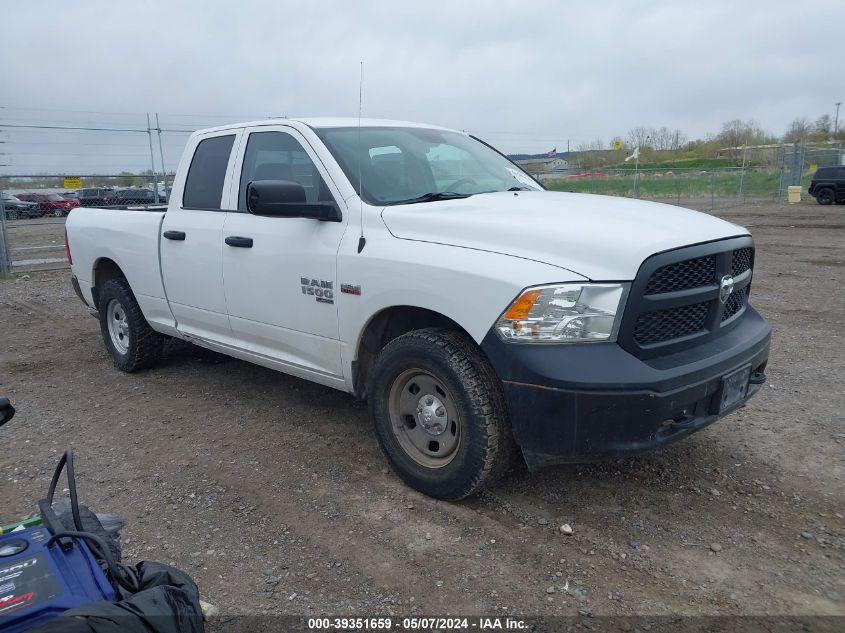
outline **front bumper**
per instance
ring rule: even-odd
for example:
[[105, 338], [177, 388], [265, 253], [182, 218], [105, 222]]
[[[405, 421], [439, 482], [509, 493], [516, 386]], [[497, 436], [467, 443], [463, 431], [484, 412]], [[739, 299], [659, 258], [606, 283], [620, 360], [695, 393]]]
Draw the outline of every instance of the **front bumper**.
[[[765, 379], [765, 369], [769, 353], [771, 328], [765, 319], [749, 305], [741, 320], [729, 333], [695, 347], [665, 356], [641, 360], [617, 345], [608, 343], [541, 345], [505, 343], [491, 330], [481, 344], [503, 384], [514, 436], [530, 469], [558, 463], [582, 462], [637, 453], [673, 442], [705, 427], [739, 407], [759, 390]], [[723, 377], [744, 366], [751, 366], [751, 378], [745, 398], [727, 410], [719, 410]]]

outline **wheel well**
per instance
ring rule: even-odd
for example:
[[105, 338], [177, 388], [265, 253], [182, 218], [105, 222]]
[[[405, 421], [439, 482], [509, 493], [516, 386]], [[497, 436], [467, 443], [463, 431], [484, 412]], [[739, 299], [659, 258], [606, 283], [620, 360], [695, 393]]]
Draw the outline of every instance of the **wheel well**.
[[95, 309], [99, 304], [99, 291], [107, 281], [114, 279], [125, 279], [125, 275], [117, 264], [113, 260], [106, 258], [102, 258], [96, 262], [94, 269], [92, 295]]
[[441, 327], [466, 333], [466, 330], [453, 320], [435, 311], [412, 306], [395, 306], [383, 310], [374, 316], [367, 325], [361, 337], [358, 348], [357, 360], [352, 363], [353, 382], [356, 396], [362, 399], [366, 397], [367, 384], [376, 358], [381, 350], [392, 340], [411, 331], [432, 327]]

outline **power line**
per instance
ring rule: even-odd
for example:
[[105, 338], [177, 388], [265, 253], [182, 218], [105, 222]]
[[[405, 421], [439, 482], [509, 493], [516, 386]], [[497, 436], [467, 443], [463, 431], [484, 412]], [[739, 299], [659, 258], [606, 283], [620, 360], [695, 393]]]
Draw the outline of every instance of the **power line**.
[[29, 129], [71, 130], [84, 131], [122, 132], [135, 132], [147, 134], [148, 130], [146, 129], [122, 128], [105, 128], [83, 127], [60, 126], [38, 125], [0, 124], [0, 128]]

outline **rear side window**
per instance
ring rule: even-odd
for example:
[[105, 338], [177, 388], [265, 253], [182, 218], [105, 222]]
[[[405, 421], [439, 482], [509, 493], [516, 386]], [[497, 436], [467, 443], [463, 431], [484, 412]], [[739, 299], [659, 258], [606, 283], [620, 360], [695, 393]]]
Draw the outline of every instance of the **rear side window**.
[[205, 139], [199, 143], [195, 152], [187, 175], [183, 199], [183, 207], [206, 209], [220, 209], [225, 175], [235, 135], [229, 135]]

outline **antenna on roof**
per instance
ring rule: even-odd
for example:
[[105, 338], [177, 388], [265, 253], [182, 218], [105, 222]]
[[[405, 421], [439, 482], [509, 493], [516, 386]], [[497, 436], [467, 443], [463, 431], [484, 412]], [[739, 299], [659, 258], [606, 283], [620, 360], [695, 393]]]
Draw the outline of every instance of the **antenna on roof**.
[[361, 136], [362, 95], [363, 75], [363, 60], [360, 64], [359, 89], [358, 135], [358, 152], [359, 200], [360, 235], [358, 244], [357, 253], [361, 253], [366, 243], [366, 239], [364, 235], [363, 216], [362, 181], [362, 169], [361, 164], [363, 157], [362, 153]]

